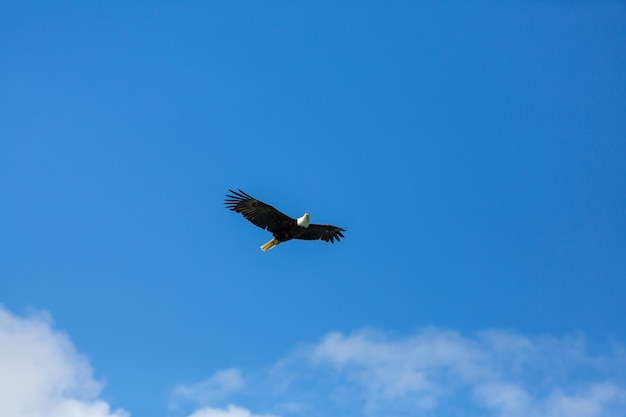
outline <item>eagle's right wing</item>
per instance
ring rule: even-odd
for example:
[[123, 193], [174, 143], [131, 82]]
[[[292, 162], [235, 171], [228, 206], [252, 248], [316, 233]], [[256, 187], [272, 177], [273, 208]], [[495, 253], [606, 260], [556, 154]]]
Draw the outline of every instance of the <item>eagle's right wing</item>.
[[334, 243], [335, 240], [338, 241], [345, 236], [341, 233], [346, 231], [346, 229], [330, 225], [310, 224], [306, 230], [296, 237], [296, 239], [307, 240], [315, 240], [320, 239], [327, 242]]

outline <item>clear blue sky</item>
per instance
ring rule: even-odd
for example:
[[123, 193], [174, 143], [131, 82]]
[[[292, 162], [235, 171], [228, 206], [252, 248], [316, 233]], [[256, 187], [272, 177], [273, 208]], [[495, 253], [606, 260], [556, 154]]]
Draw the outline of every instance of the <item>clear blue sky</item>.
[[[0, 298], [5, 364], [20, 363], [9, 352], [29, 352], [28, 331], [70, 345], [50, 353], [74, 373], [86, 361], [101, 389], [81, 394], [86, 383], [66, 383], [51, 377], [40, 393], [26, 383], [23, 392], [44, 398], [42, 416], [67, 398], [106, 404], [111, 410], [77, 417], [130, 414], [134, 417], [358, 416], [461, 415], [500, 416], [532, 415], [626, 416], [626, 3], [619, 1], [478, 2], [473, 4], [429, 2], [269, 2], [34, 2], [0, 4]], [[258, 247], [272, 236], [222, 207], [227, 189], [237, 187], [295, 217], [309, 211], [313, 221], [348, 228], [339, 244], [293, 241], [264, 254]], [[16, 366], [4, 390], [25, 375], [41, 376], [39, 367], [30, 373]], [[517, 374], [511, 365], [525, 363], [530, 351], [539, 357]], [[485, 372], [471, 373], [461, 364], [472, 363]]]

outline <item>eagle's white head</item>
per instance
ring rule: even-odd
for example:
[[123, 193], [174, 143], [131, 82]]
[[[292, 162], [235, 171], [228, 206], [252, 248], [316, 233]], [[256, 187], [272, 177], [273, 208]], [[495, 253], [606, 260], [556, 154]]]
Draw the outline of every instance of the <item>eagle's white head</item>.
[[297, 225], [301, 227], [308, 228], [308, 227], [310, 223], [310, 217], [309, 213], [305, 213], [303, 216], [297, 219]]

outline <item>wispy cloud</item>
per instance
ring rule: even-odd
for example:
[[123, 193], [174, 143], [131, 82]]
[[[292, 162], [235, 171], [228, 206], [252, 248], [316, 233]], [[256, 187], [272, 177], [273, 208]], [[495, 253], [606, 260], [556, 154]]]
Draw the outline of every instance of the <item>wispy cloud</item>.
[[40, 313], [27, 317], [17, 317], [0, 305], [0, 415], [15, 417], [125, 417], [129, 414], [122, 410], [111, 411], [109, 404], [97, 398], [102, 386], [93, 376], [92, 370], [86, 358], [78, 354], [68, 338], [62, 333], [53, 328], [49, 315]]
[[238, 402], [259, 407], [279, 416], [367, 415], [372, 416], [406, 416], [420, 414], [436, 416], [551, 417], [589, 417], [626, 416], [626, 363], [623, 347], [616, 344], [597, 349], [590, 348], [583, 337], [527, 336], [507, 331], [488, 331], [469, 336], [451, 330], [428, 328], [405, 337], [390, 337], [381, 332], [369, 330], [348, 334], [330, 333], [314, 344], [302, 345], [248, 382], [246, 389], [238, 393]]
[[212, 376], [200, 382], [188, 385], [179, 385], [173, 391], [171, 405], [175, 409], [179, 403], [205, 404], [215, 404], [220, 402], [232, 393], [242, 390], [245, 386], [245, 381], [240, 371], [236, 369], [232, 368], [219, 371]]

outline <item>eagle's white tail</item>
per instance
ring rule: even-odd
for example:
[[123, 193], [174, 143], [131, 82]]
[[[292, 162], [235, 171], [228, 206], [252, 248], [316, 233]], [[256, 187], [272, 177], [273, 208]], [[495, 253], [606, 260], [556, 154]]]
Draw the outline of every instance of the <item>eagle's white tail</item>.
[[266, 251], [271, 249], [281, 243], [282, 242], [274, 238], [273, 239], [261, 246], [261, 250]]

